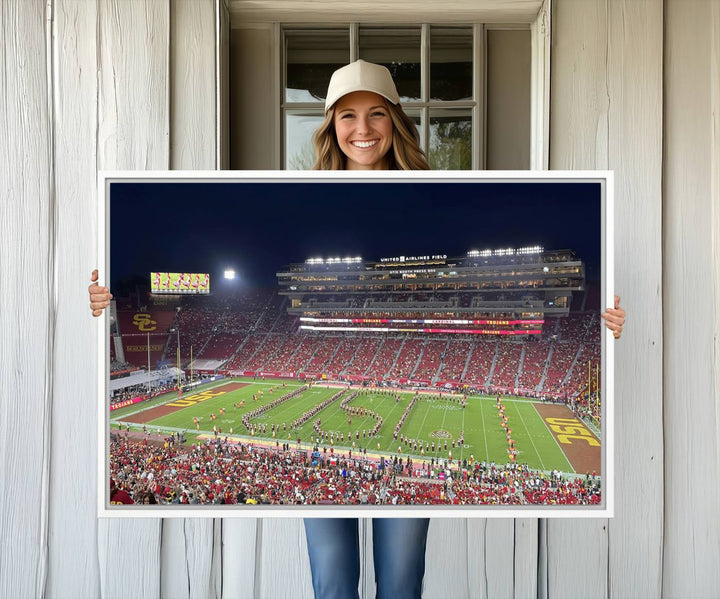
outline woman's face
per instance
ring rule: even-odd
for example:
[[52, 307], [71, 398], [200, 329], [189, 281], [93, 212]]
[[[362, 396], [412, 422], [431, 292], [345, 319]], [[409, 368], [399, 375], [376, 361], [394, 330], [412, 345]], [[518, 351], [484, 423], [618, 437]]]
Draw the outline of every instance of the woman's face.
[[339, 147], [347, 159], [346, 170], [387, 170], [389, 163], [387, 153], [391, 149], [393, 127], [386, 101], [378, 94], [367, 91], [356, 91], [342, 97], [335, 105], [334, 125]]

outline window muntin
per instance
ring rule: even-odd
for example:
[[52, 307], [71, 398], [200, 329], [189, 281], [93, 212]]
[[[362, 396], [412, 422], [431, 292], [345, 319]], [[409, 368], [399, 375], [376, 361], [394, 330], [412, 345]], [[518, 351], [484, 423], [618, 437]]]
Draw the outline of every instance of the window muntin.
[[424, 25], [383, 27], [377, 26], [351, 25], [343, 28], [283, 29], [283, 144], [284, 168], [288, 170], [307, 170], [315, 162], [311, 136], [324, 114], [324, 98], [332, 71], [356, 57], [387, 66], [395, 80], [404, 110], [416, 122], [421, 140], [421, 147], [426, 151], [431, 167], [437, 169], [462, 169], [481, 168], [474, 158], [473, 146], [480, 143], [482, 138], [476, 115], [475, 81], [483, 67], [474, 59], [478, 25], [453, 27]]
[[286, 103], [312, 103], [324, 100], [330, 77], [335, 70], [350, 62], [350, 44], [349, 31], [345, 29], [331, 29], [327, 30], [297, 31], [285, 36], [285, 73], [284, 98]]

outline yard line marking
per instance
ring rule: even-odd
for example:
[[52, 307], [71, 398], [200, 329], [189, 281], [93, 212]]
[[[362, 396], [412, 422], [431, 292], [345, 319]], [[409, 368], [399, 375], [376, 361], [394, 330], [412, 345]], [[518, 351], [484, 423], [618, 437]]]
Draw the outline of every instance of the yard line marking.
[[[563, 451], [559, 443], [555, 437], [549, 430], [548, 432], [555, 442], [559, 449], [563, 457], [567, 463], [569, 467], [569, 472], [577, 474], [572, 465]], [[547, 429], [547, 424], [538, 411], [536, 407], [533, 402], [532, 406], [535, 411], [542, 422]]]
[[489, 451], [486, 431], [484, 414], [483, 403], [480, 407], [482, 423], [483, 436], [485, 444], [485, 455], [487, 460], [490, 461]]
[[516, 408], [518, 414], [529, 437], [533, 447], [540, 462], [541, 468], [544, 470], [546, 470], [544, 463], [536, 446], [534, 442], [533, 436], [531, 435], [529, 430], [519, 409]]
[[[445, 430], [444, 425], [445, 420], [447, 412], [447, 410], [443, 410], [443, 419], [441, 423], [440, 430]], [[440, 452], [440, 448], [442, 440], [442, 438], [438, 443], [437, 447], [436, 456]]]
[[[429, 414], [430, 408], [427, 406], [425, 406], [425, 413], [422, 424], [421, 425], [418, 434], [418, 438], [420, 435], [420, 433], [422, 433], [424, 429], [425, 422], [428, 414]], [[422, 402], [423, 400], [418, 399], [418, 404]], [[423, 440], [421, 439], [420, 438], [421, 444], [421, 448], [422, 446]]]
[[[461, 432], [463, 436], [464, 437], [464, 419], [466, 408], [463, 408], [462, 411]], [[463, 439], [463, 443], [460, 447], [460, 454], [459, 458], [461, 459], [463, 458], [464, 446], [464, 438]]]
[[[387, 418], [384, 418], [383, 426], [387, 425], [389, 427], [393, 421], [396, 425], [400, 418], [398, 415], [392, 422], [391, 419], [392, 415], [400, 408], [400, 404], [396, 402], [391, 404], [391, 408], [387, 415]], [[385, 403], [394, 399], [392, 396], [381, 395], [380, 398], [381, 404], [378, 408], [378, 414], [380, 409]], [[394, 452], [393, 446], [395, 439], [392, 441], [387, 440], [390, 444], [389, 448], [384, 451]], [[392, 436], [392, 432], [389, 432], [390, 436]], [[392, 429], [394, 432], [394, 425]], [[377, 396], [374, 397], [377, 399]]]

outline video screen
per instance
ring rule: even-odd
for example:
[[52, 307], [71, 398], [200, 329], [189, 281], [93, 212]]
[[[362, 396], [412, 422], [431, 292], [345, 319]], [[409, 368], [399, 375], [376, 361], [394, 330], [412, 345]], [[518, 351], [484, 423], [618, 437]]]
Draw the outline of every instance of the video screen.
[[150, 272], [150, 281], [151, 293], [156, 294], [210, 294], [210, 276], [206, 273], [181, 273], [159, 272]]

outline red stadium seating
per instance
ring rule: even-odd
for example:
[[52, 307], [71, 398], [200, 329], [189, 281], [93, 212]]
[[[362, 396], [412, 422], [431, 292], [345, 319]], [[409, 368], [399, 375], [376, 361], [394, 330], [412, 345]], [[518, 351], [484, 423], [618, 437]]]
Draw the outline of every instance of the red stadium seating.
[[466, 383], [479, 386], [484, 386], [487, 378], [490, 374], [496, 351], [497, 343], [496, 341], [477, 340], [472, 350], [470, 361], [464, 380]]
[[341, 342], [341, 338], [337, 337], [320, 337], [317, 350], [312, 357], [309, 362], [306, 369], [308, 373], [314, 373], [321, 374], [325, 372], [325, 368], [334, 353], [338, 348]]
[[418, 365], [414, 373], [410, 374], [413, 380], [423, 380], [432, 381], [438, 371], [446, 349], [448, 345], [447, 340], [443, 339], [441, 340], [428, 340], [426, 344]]
[[324, 372], [335, 377], [339, 376], [347, 367], [358, 349], [361, 340], [357, 337], [347, 337], [342, 340], [335, 354], [325, 367]]
[[403, 344], [403, 340], [396, 338], [387, 338], [378, 351], [374, 360], [371, 364], [366, 374], [373, 380], [382, 380], [388, 373]]
[[325, 341], [323, 337], [317, 336], [306, 335], [297, 351], [292, 357], [292, 359], [288, 366], [288, 371], [298, 372], [307, 370], [308, 365], [315, 354]]
[[547, 341], [534, 341], [525, 343], [525, 352], [522, 367], [522, 372], [518, 379], [518, 387], [524, 389], [534, 389], [540, 382], [545, 369], [550, 348], [550, 343]]
[[212, 336], [199, 355], [196, 355], [195, 358], [215, 360], [227, 360], [233, 355], [245, 337], [243, 334], [218, 334]]
[[284, 336], [272, 334], [268, 334], [264, 342], [246, 364], [244, 369], [254, 371], [268, 370], [267, 365], [280, 348], [285, 340]]
[[555, 394], [562, 394], [567, 392], [567, 388], [563, 384], [565, 378], [575, 358], [580, 347], [578, 343], [572, 342], [554, 342], [552, 350], [551, 360], [543, 386], [543, 390]]
[[494, 386], [511, 389], [515, 388], [516, 384], [515, 380], [518, 373], [521, 353], [524, 345], [512, 342], [499, 342], [498, 347], [497, 358], [492, 378], [490, 384]]
[[[333, 378], [422, 381], [441, 385], [448, 382], [505, 391], [514, 389], [558, 396], [573, 396], [587, 385], [587, 362], [598, 364], [600, 357], [600, 336], [603, 330], [597, 311], [572, 312], [566, 317], [547, 317], [542, 336], [509, 339], [486, 336], [436, 336], [423, 334], [388, 337], [370, 332], [328, 333], [298, 331], [299, 318], [286, 314], [286, 299], [272, 290], [246, 291], [235, 297], [185, 297], [178, 313], [166, 305], [151, 305], [141, 320], [149, 319], [158, 325], [151, 331], [152, 361], [158, 360], [161, 354], [174, 363], [179, 330], [182, 365], [188, 365], [191, 345], [194, 359], [228, 361], [221, 369], [238, 372], [269, 372], [324, 375]], [[137, 310], [118, 310], [118, 323], [124, 347], [145, 345], [136, 321]], [[599, 295], [592, 287], [585, 295], [577, 294], [574, 305], [593, 300]], [[405, 301], [422, 302], [429, 299], [424, 294], [408, 295]], [[396, 295], [386, 298], [371, 296], [375, 302], [403, 300]], [[456, 300], [461, 307], [468, 303], [468, 296], [461, 294]], [[135, 352], [138, 364], [146, 364], [147, 356]], [[406, 317], [422, 317], [416, 306]], [[366, 298], [359, 296], [348, 300], [360, 305]], [[117, 362], [113, 345], [111, 352], [113, 364]]]
[[374, 337], [366, 338], [361, 340], [360, 346], [352, 361], [346, 370], [347, 374], [360, 376], [365, 375], [367, 370], [377, 353], [382, 344], [382, 339]]
[[410, 378], [417, 364], [426, 339], [418, 338], [408, 338], [405, 342], [395, 362], [387, 376], [391, 380], [396, 380], [402, 378]]
[[438, 378], [441, 381], [461, 381], [464, 370], [468, 361], [468, 357], [473, 345], [471, 341], [463, 340], [451, 340], [445, 355], [442, 368]]
[[226, 364], [224, 368], [228, 370], [248, 370], [245, 367], [247, 363], [263, 343], [265, 341], [266, 335], [263, 334], [259, 335], [250, 335], [239, 348], [238, 352], [228, 364]]

